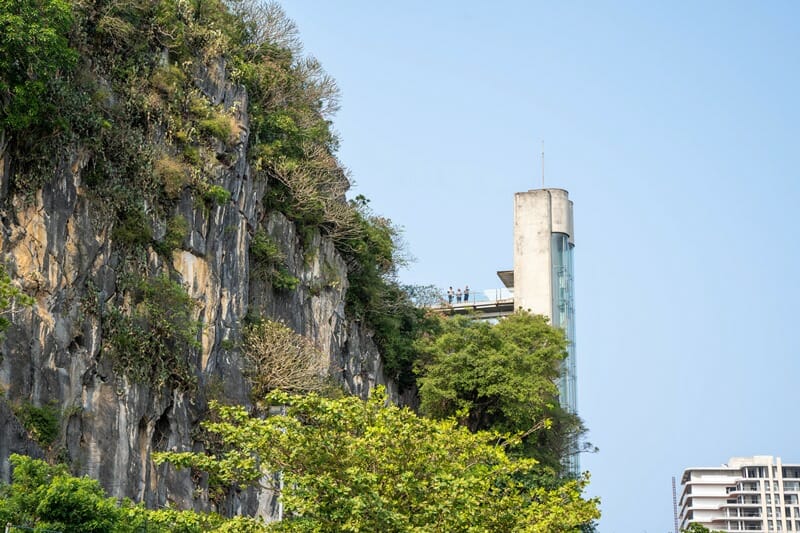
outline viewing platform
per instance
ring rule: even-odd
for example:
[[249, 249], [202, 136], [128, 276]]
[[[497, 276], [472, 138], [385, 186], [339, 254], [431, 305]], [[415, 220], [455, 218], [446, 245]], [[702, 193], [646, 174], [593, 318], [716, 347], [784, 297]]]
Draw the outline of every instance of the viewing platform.
[[481, 319], [487, 319], [500, 318], [511, 314], [515, 311], [513, 291], [506, 288], [470, 291], [469, 300], [459, 302], [454, 298], [452, 303], [448, 303], [447, 298], [442, 298], [437, 304], [425, 306], [432, 310], [448, 314], [472, 314], [479, 315]]

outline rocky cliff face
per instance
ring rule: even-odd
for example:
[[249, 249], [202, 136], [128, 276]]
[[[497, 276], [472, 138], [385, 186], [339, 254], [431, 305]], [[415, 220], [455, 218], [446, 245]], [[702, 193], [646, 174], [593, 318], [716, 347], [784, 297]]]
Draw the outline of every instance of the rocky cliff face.
[[[0, 473], [7, 480], [9, 452], [57, 455], [71, 463], [75, 472], [96, 477], [110, 494], [160, 506], [170, 503], [202, 509], [208, 505], [196, 497], [197, 480], [187, 471], [177, 472], [150, 460], [153, 451], [199, 449], [197, 430], [211, 398], [249, 406], [249, 392], [237, 346], [247, 313], [283, 320], [293, 329], [314, 339], [329, 357], [330, 373], [350, 391], [363, 396], [378, 383], [385, 383], [379, 354], [367, 331], [344, 316], [344, 299], [348, 286], [346, 265], [329, 240], [317, 234], [302, 248], [293, 223], [277, 212], [268, 212], [260, 202], [270, 182], [254, 180], [246, 159], [249, 131], [246, 90], [228, 81], [222, 61], [197, 72], [195, 83], [215, 105], [220, 104], [235, 117], [236, 142], [218, 146], [218, 163], [208, 180], [230, 192], [230, 201], [208, 207], [186, 188], [171, 209], [188, 222], [188, 233], [179, 247], [166, 256], [151, 247], [132, 259], [113, 240], [114, 221], [106, 216], [85, 181], [86, 156], [78, 146], [59, 165], [54, 178], [31, 197], [9, 194], [9, 161], [0, 145], [0, 179], [3, 191], [0, 248], [7, 271], [35, 300], [33, 307], [13, 309], [13, 324], [4, 336], [0, 361]], [[104, 350], [103, 310], [125, 299], [122, 276], [129, 271], [172, 272], [196, 303], [192, 312], [201, 325], [190, 365], [198, 386], [190, 389], [140, 382], [123, 373]], [[255, 230], [264, 229], [286, 254], [286, 269], [301, 281], [295, 290], [278, 290], [266, 279], [254, 275], [249, 250]], [[46, 450], [39, 449], [15, 418], [11, 408], [25, 404], [48, 408], [57, 413], [58, 437]], [[271, 511], [268, 494], [243, 493], [225, 503], [227, 511]], [[145, 221], [156, 235], [165, 231], [164, 223], [153, 217]]]

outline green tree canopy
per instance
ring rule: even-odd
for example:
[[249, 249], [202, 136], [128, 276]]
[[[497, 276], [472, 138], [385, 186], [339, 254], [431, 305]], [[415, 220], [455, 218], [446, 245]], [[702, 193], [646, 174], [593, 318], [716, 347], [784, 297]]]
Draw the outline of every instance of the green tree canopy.
[[[279, 492], [286, 510], [284, 521], [271, 527], [279, 531], [515, 531], [544, 532], [579, 531], [580, 526], [598, 517], [597, 501], [581, 498], [584, 481], [571, 481], [553, 489], [530, 487], [520, 480], [537, 465], [535, 460], [510, 456], [505, 450], [519, 441], [495, 432], [471, 432], [451, 419], [437, 421], [419, 417], [409, 410], [387, 404], [385, 393], [379, 390], [366, 402], [352, 396], [332, 401], [316, 395], [295, 396], [280, 392], [270, 393], [265, 402], [285, 406], [286, 414], [260, 419], [249, 416], [243, 408], [215, 406], [220, 421], [204, 424], [205, 429], [224, 443], [225, 452], [213, 456], [197, 453], [162, 453], [155, 460], [168, 461], [180, 467], [198, 467], [229, 483], [263, 484]], [[281, 471], [282, 477], [270, 475]]]
[[89, 478], [77, 478], [69, 475], [65, 465], [52, 467], [43, 461], [13, 454], [10, 459], [13, 468], [13, 483], [0, 491], [0, 522], [34, 527], [38, 530], [52, 530], [66, 533], [111, 531], [120, 516], [116, 500], [105, 496], [97, 481]]
[[52, 102], [48, 96], [58, 80], [74, 67], [78, 55], [69, 45], [67, 37], [73, 21], [71, 5], [68, 0], [0, 0], [0, 130], [7, 128], [12, 131], [28, 128], [46, 115]]
[[579, 418], [560, 408], [555, 380], [560, 376], [560, 365], [566, 354], [567, 342], [561, 329], [550, 326], [546, 317], [519, 311], [494, 325], [462, 316], [441, 319], [440, 333], [423, 337], [415, 343], [420, 356], [417, 369], [422, 414], [438, 419], [457, 416], [471, 431], [490, 430], [505, 432], [525, 432], [524, 453], [557, 470], [564, 455], [573, 447], [569, 445], [585, 431]]
[[265, 531], [266, 526], [259, 520], [243, 517], [227, 519], [215, 514], [170, 509], [150, 510], [126, 500], [121, 502], [106, 495], [97, 481], [86, 477], [76, 477], [69, 474], [65, 465], [49, 465], [44, 461], [14, 454], [9, 458], [13, 467], [12, 484], [0, 487], [0, 525], [8, 524], [27, 531], [73, 533], [138, 533], [144, 531], [151, 533], [200, 533], [211, 531], [234, 533], [256, 533]]

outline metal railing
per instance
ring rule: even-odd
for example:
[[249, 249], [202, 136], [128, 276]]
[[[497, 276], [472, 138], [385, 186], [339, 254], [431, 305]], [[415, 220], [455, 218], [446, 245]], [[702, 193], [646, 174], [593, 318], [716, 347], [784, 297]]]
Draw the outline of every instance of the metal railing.
[[428, 306], [432, 308], [438, 308], [467, 306], [483, 304], [491, 304], [504, 303], [513, 300], [513, 291], [506, 288], [498, 288], [494, 289], [486, 289], [475, 291], [471, 290], [466, 297], [462, 294], [460, 301], [456, 292], [451, 298], [447, 296], [447, 291], [442, 291], [440, 295], [440, 300], [436, 303]]

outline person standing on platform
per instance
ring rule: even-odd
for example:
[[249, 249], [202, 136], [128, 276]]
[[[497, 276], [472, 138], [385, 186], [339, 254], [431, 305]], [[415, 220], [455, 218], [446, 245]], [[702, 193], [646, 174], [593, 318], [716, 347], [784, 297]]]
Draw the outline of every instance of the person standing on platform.
[[450, 286], [447, 292], [448, 302], [451, 306], [453, 302], [454, 292], [452, 286]]
[[469, 300], [470, 290], [468, 285], [466, 285], [463, 292], [463, 300], [465, 303], [469, 302]]
[[461, 303], [462, 299], [462, 292], [460, 288], [458, 288], [456, 294], [456, 299], [457, 303]]

